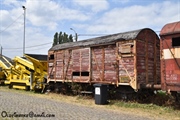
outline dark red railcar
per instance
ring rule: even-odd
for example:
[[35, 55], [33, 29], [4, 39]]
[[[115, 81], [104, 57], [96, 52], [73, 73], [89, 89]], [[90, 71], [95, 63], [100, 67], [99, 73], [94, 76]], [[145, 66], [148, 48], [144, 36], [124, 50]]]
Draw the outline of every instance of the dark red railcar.
[[76, 42], [66, 43], [53, 46], [48, 52], [48, 83], [52, 82], [55, 83], [59, 82], [62, 83], [66, 82], [85, 83], [91, 83], [89, 84], [98, 83], [104, 83], [112, 85], [121, 86], [131, 86], [135, 90], [141, 89], [141, 86], [146, 87], [151, 86], [155, 84], [160, 84], [160, 41], [156, 33], [152, 30], [148, 28], [143, 29], [122, 33], [115, 34]]
[[175, 22], [167, 24], [163, 27], [160, 33], [161, 41], [161, 75], [162, 83], [161, 81], [162, 86], [162, 90], [170, 91], [175, 92], [180, 92], [180, 21], [176, 22]]

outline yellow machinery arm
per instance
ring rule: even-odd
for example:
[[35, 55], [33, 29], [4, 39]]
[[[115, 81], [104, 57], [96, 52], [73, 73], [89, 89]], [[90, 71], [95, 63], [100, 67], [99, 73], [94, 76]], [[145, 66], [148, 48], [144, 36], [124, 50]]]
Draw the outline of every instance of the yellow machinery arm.
[[4, 81], [7, 77], [8, 79], [8, 77], [10, 70], [11, 65], [12, 67], [11, 59], [5, 56], [1, 55], [0, 58], [0, 84], [4, 83]]
[[27, 89], [29, 89], [30, 85], [30, 77], [31, 71], [34, 71], [34, 68], [33, 63], [24, 58], [17, 56], [13, 59], [14, 64], [10, 67], [10, 72], [8, 72], [8, 77], [6, 81], [5, 80], [5, 84], [9, 85], [10, 88]]
[[2, 69], [7, 69], [11, 67], [12, 65], [12, 63], [8, 60], [7, 59], [7, 58], [1, 55], [0, 58], [0, 67], [2, 67]]
[[9, 88], [14, 88], [30, 90], [43, 90], [45, 86], [47, 73], [47, 55], [42, 55], [28, 54], [24, 54], [25, 57], [21, 57], [17, 56], [13, 59], [13, 63], [15, 64], [12, 64], [2, 57], [1, 56], [0, 62], [0, 66], [6, 74], [6, 77], [5, 84], [9, 85]]
[[34, 68], [33, 63], [29, 61], [25, 58], [24, 58], [17, 56], [14, 58], [14, 62], [18, 64], [20, 64], [25, 67], [30, 68], [28, 69], [34, 70]]
[[45, 86], [47, 78], [46, 79], [47, 75], [47, 55], [42, 55], [28, 54], [23, 55], [32, 62], [34, 67], [34, 76], [33, 80], [34, 79], [32, 83], [32, 87], [35, 89], [43, 89]]

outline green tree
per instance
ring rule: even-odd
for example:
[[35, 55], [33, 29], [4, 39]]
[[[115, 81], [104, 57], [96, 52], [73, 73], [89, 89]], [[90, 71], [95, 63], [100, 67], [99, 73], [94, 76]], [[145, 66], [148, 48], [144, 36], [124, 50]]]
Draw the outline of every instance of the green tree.
[[62, 44], [63, 42], [63, 36], [61, 31], [59, 34], [59, 44]]
[[56, 32], [54, 36], [53, 42], [53, 46], [58, 44], [58, 33]]
[[64, 32], [63, 37], [63, 43], [69, 42], [68, 41], [67, 34]]
[[53, 43], [53, 47], [55, 45], [64, 43], [69, 42], [73, 42], [73, 38], [72, 34], [69, 35], [64, 32], [65, 33], [59, 32], [59, 35], [57, 31], [54, 36]]
[[69, 36], [69, 42], [73, 42], [73, 37], [71, 33]]

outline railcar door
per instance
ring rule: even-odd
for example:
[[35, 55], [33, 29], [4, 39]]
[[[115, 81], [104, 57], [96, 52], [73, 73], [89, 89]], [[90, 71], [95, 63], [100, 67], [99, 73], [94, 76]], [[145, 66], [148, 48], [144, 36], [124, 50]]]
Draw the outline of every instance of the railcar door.
[[116, 47], [117, 45], [118, 51], [118, 55], [117, 55], [119, 62], [119, 85], [130, 85], [133, 89], [137, 89], [136, 87], [136, 83], [135, 68], [136, 64], [135, 66], [135, 58], [134, 53], [135, 51], [134, 42], [133, 40], [129, 40], [127, 41], [123, 41], [117, 42]]
[[91, 48], [92, 56], [92, 70], [91, 68], [92, 74], [92, 81], [95, 82], [101, 83], [116, 84], [117, 82], [117, 71], [118, 69], [116, 55], [116, 48], [115, 44], [111, 44], [113, 45], [106, 45], [102, 46], [94, 47]]
[[72, 50], [72, 73], [73, 81], [76, 82], [86, 82], [86, 83], [90, 81], [90, 48], [81, 48], [83, 49], [78, 49]]

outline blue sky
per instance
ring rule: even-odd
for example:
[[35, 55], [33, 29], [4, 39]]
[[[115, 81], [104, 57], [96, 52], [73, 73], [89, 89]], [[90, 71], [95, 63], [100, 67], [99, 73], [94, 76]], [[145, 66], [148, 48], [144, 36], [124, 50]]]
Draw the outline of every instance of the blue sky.
[[102, 35], [118, 33], [133, 30], [144, 28], [151, 28], [159, 34], [159, 32], [164, 25], [171, 22], [180, 21], [180, 0], [0, 0], [0, 43], [3, 48], [3, 55], [13, 58], [16, 56], [22, 56], [23, 52], [23, 45], [24, 19], [22, 6], [24, 5], [27, 9], [26, 10], [26, 26], [25, 49], [25, 53], [36, 54], [47, 54], [52, 44], [54, 34], [61, 31], [70, 34], [75, 35], [74, 31], [70, 30], [71, 27], [77, 32], [78, 36], [78, 40], [82, 40], [98, 36], [91, 36], [94, 35]]

